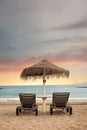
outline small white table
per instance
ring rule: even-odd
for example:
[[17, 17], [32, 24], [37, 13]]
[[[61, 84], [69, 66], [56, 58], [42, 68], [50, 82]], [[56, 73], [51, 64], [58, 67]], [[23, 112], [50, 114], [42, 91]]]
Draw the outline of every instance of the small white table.
[[48, 96], [38, 96], [38, 98], [42, 98], [43, 104], [43, 111], [45, 114], [45, 105], [47, 104], [45, 104], [47, 97]]

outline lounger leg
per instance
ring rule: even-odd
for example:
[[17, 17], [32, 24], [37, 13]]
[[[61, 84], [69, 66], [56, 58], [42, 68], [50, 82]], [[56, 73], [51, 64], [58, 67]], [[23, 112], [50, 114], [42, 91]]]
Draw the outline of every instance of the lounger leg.
[[16, 115], [19, 115], [19, 108], [17, 106], [16, 111]]
[[70, 107], [69, 114], [72, 115], [72, 107]]
[[52, 116], [53, 112], [53, 108], [50, 108], [50, 113]]
[[69, 108], [66, 108], [66, 112], [68, 113], [69, 112]]
[[71, 116], [72, 114], [72, 107], [71, 106], [67, 106], [66, 111], [67, 113], [68, 111]]
[[19, 110], [20, 114], [22, 110], [20, 108]]
[[36, 109], [36, 117], [38, 114], [38, 109]]

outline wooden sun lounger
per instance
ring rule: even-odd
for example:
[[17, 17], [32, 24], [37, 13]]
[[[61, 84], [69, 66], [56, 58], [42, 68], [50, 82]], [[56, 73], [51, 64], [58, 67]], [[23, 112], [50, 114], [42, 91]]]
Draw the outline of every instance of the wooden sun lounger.
[[54, 92], [53, 95], [52, 100], [52, 104], [50, 104], [50, 112], [51, 116], [53, 113], [53, 109], [56, 109], [54, 110], [59, 109], [64, 109], [62, 110], [66, 109], [66, 112], [70, 114], [71, 116], [72, 114], [72, 107], [68, 105], [67, 104], [69, 96], [70, 93], [68, 92]]
[[23, 111], [27, 111], [31, 110], [36, 112], [36, 117], [38, 114], [38, 106], [36, 104], [36, 95], [33, 93], [19, 93], [20, 103], [21, 101], [21, 106], [18, 106], [16, 109], [16, 115], [18, 115]]

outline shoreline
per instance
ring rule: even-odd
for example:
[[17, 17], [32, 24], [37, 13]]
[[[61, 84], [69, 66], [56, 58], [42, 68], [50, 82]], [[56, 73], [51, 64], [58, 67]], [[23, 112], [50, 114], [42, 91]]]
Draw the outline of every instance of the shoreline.
[[[19, 97], [13, 98], [7, 97], [9, 98], [0, 97], [0, 101], [19, 101], [20, 100]], [[69, 98], [70, 101], [81, 101], [79, 100], [86, 101], [87, 99], [87, 98], [81, 98], [83, 97], [79, 98]], [[36, 97], [37, 102], [38, 101], [41, 101], [43, 99], [40, 97]], [[52, 97], [46, 97], [48, 98], [45, 100], [50, 101], [52, 100]]]
[[[87, 105], [87, 99], [69, 99], [67, 104], [72, 105]], [[8, 104], [19, 104], [20, 106], [20, 100], [0, 100], [0, 104], [5, 104], [3, 105]], [[36, 103], [39, 105], [43, 105], [43, 101], [41, 100], [36, 100]], [[46, 105], [50, 105], [52, 102], [52, 100], [47, 100], [45, 101]]]

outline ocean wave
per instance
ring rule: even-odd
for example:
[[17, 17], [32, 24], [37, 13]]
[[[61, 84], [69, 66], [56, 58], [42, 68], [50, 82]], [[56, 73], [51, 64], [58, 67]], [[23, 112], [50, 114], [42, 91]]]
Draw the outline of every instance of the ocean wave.
[[19, 98], [0, 98], [0, 101], [19, 101]]
[[[17, 98], [0, 98], [0, 101], [19, 101], [21, 99]], [[82, 101], [83, 100], [87, 100], [87, 98], [82, 98], [84, 97], [80, 98], [82, 97], [78, 98], [69, 98], [69, 100], [76, 101], [77, 100]], [[41, 101], [43, 99], [41, 97], [37, 97], [36, 99], [37, 101]], [[48, 97], [47, 96], [46, 101], [51, 101], [52, 99], [52, 97]]]

